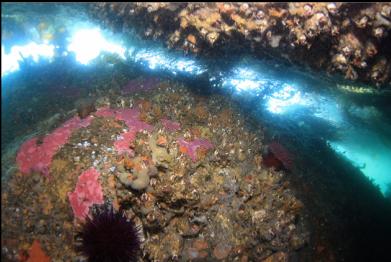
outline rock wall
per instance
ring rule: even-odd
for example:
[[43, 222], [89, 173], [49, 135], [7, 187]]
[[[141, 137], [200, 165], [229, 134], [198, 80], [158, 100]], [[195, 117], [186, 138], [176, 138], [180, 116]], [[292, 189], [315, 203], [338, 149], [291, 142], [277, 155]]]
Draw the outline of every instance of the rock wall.
[[206, 56], [220, 55], [234, 52], [250, 52], [260, 57], [267, 55], [284, 59], [291, 63], [333, 74], [342, 74], [346, 79], [357, 80], [383, 88], [390, 87], [391, 49], [391, 3], [227, 3], [95, 3], [90, 6], [90, 13], [104, 25], [116, 31], [126, 32], [135, 31], [144, 38], [158, 39], [164, 41], [168, 47]]

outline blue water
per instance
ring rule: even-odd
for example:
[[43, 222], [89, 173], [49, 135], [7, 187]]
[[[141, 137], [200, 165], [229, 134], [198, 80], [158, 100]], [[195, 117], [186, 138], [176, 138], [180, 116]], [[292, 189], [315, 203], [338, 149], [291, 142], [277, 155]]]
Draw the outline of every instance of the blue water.
[[[43, 16], [42, 13], [35, 13], [32, 19], [23, 20], [20, 13], [7, 13], [7, 7], [2, 10], [2, 102], [7, 103], [7, 94], [17, 91], [17, 87], [13, 86], [13, 77], [25, 68], [52, 64], [61, 59], [66, 59], [88, 70], [104, 64], [108, 69], [116, 64], [110, 60], [119, 61], [130, 67], [135, 67], [144, 72], [198, 84], [198, 87], [224, 93], [230, 96], [240, 104], [252, 107], [252, 111], [260, 120], [274, 129], [272, 133], [288, 132], [294, 136], [320, 139], [325, 141], [334, 151], [349, 161], [378, 186], [383, 194], [390, 190], [391, 180], [391, 122], [389, 116], [390, 106], [383, 103], [377, 103], [377, 97], [360, 97], [343, 95], [336, 90], [334, 81], [329, 81], [319, 75], [288, 67], [279, 62], [260, 61], [250, 56], [209, 60], [187, 56], [180, 52], [170, 51], [157, 42], [140, 40], [137, 36], [124, 38], [120, 35], [109, 31], [88, 20], [82, 10], [59, 5]], [[6, 113], [12, 113], [12, 108], [5, 108]]]

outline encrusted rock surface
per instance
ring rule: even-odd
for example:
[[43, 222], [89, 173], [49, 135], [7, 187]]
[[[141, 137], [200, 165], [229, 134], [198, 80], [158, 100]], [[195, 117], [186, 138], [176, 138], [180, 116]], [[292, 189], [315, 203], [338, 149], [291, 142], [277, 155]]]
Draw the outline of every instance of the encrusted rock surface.
[[274, 57], [282, 58], [291, 63], [331, 73], [340, 73], [347, 79], [360, 81], [382, 87], [389, 87], [391, 71], [390, 33], [391, 25], [391, 3], [313, 3], [98, 3], [92, 4], [90, 9], [93, 16], [104, 25], [121, 32], [137, 32], [140, 37], [163, 40], [168, 47], [208, 56], [227, 54], [235, 50], [242, 52], [249, 50], [261, 57], [270, 54]]
[[[35, 170], [28, 173], [15, 172], [2, 195], [2, 258], [24, 261], [32, 256], [29, 251], [34, 243], [40, 242], [39, 256], [48, 256], [53, 261], [80, 261], [81, 257], [75, 251], [74, 237], [86, 214], [94, 203], [106, 202], [111, 203], [116, 210], [121, 209], [141, 228], [143, 257], [138, 261], [184, 261], [208, 259], [215, 261], [251, 261], [267, 259], [277, 252], [287, 257], [306, 247], [309, 242], [309, 233], [302, 202], [296, 198], [285, 173], [266, 168], [262, 163], [261, 153], [264, 148], [262, 128], [247, 126], [245, 119], [226, 98], [216, 95], [209, 98], [194, 95], [181, 85], [163, 81], [155, 91], [133, 93], [125, 97], [111, 97], [98, 99], [113, 108], [99, 108], [90, 117], [90, 124], [74, 130], [65, 144], [56, 151], [49, 166], [51, 177], [44, 176]], [[137, 131], [126, 144], [133, 154], [119, 154], [114, 147], [120, 136], [133, 128]], [[89, 199], [81, 215], [74, 214], [77, 201], [70, 197], [73, 191], [85, 196], [89, 192], [95, 193], [94, 200]], [[179, 141], [186, 141], [186, 145], [199, 141], [203, 146], [196, 146], [190, 155], [186, 146], [181, 146]], [[92, 177], [86, 181], [82, 178], [92, 172]], [[134, 101], [131, 106], [121, 102], [130, 100]], [[108, 102], [120, 99], [119, 104]], [[146, 128], [138, 129], [142, 122]]]

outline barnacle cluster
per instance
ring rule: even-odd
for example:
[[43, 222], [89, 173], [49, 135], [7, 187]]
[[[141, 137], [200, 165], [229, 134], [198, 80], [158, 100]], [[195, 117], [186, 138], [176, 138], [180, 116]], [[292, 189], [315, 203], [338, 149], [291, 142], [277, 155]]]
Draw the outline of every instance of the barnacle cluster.
[[98, 3], [90, 5], [91, 14], [105, 25], [125, 33], [136, 31], [140, 37], [163, 40], [168, 47], [180, 49], [195, 54], [214, 55], [233, 50], [251, 51], [259, 55], [270, 54], [277, 57], [286, 59], [295, 64], [302, 64], [331, 73], [338, 72], [343, 74], [348, 80], [358, 80], [380, 86], [390, 85], [391, 54], [387, 49], [390, 43], [391, 15], [391, 3], [313, 3]]

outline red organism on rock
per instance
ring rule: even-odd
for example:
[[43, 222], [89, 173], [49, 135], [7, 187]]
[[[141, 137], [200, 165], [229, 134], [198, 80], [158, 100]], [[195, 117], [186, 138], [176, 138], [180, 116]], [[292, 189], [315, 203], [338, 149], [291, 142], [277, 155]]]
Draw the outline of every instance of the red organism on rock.
[[181, 129], [181, 127], [180, 123], [166, 119], [164, 118], [165, 119], [161, 119], [162, 124], [163, 126], [167, 131], [174, 132]]
[[28, 174], [33, 171], [41, 172], [42, 174], [46, 175], [50, 174], [48, 168], [51, 162], [51, 155], [46, 152], [42, 149], [42, 146], [37, 145], [37, 138], [33, 138], [23, 143], [19, 150], [16, 158], [16, 162], [18, 166], [20, 171], [25, 174]]
[[131, 119], [138, 120], [140, 113], [138, 109], [128, 108], [124, 109], [117, 109], [115, 112], [116, 118], [117, 120], [121, 120], [126, 121]]
[[146, 123], [142, 121], [135, 119], [128, 119], [130, 120], [126, 120], [125, 123], [128, 127], [129, 129], [134, 131], [136, 132], [140, 132], [144, 130], [150, 132], [153, 130], [153, 126]]
[[49, 171], [51, 162], [53, 157], [58, 150], [67, 142], [71, 135], [73, 131], [77, 129], [83, 127], [87, 127], [91, 123], [92, 117], [90, 116], [84, 119], [80, 119], [79, 117], [75, 116], [64, 123], [63, 125], [44, 137], [41, 144], [38, 144], [38, 139], [34, 138], [30, 139], [23, 143], [18, 152], [16, 159], [19, 168], [22, 173], [29, 174], [34, 171], [39, 172], [45, 176], [49, 177]]
[[130, 143], [134, 141], [137, 132], [140, 132], [146, 129], [149, 133], [153, 130], [153, 126], [146, 123], [140, 120], [139, 119], [140, 113], [138, 109], [127, 108], [125, 109], [111, 109], [107, 107], [102, 107], [97, 110], [96, 116], [107, 117], [115, 117], [116, 120], [124, 121], [128, 127], [129, 131], [121, 134], [122, 137], [115, 142], [114, 145], [115, 148], [119, 154], [127, 154], [132, 157], [134, 154], [133, 150], [129, 148]]
[[115, 117], [116, 120], [120, 120], [125, 122], [125, 123], [129, 128], [130, 129], [134, 131], [139, 132], [143, 130], [151, 131], [153, 130], [153, 126], [146, 123], [140, 120], [139, 121], [139, 117], [140, 113], [138, 109], [129, 108], [125, 109], [116, 109], [118, 110], [111, 109], [107, 107], [102, 107], [97, 110], [96, 115], [96, 116], [109, 117]]
[[50, 257], [48, 257], [42, 249], [39, 241], [35, 239], [32, 245], [29, 250], [29, 253], [28, 257], [27, 262], [47, 262], [51, 261]]
[[181, 152], [186, 154], [191, 158], [193, 162], [197, 162], [197, 149], [201, 147], [205, 149], [212, 149], [214, 146], [209, 140], [205, 139], [196, 139], [192, 141], [185, 141], [184, 138], [180, 138], [177, 140], [180, 147]]
[[74, 191], [68, 193], [68, 197], [75, 217], [81, 220], [85, 219], [89, 212], [90, 207], [94, 204], [103, 204], [103, 194], [101, 185], [98, 180], [100, 173], [96, 169], [92, 167], [84, 172], [80, 175]]
[[139, 121], [139, 117], [140, 113], [138, 109], [120, 109], [116, 111], [116, 119], [124, 121], [127, 126], [132, 130], [139, 132], [143, 130], [152, 131], [154, 127], [150, 125], [140, 120]]
[[268, 153], [263, 156], [263, 163], [268, 167], [275, 167], [277, 171], [278, 170], [284, 169], [288, 171], [291, 171], [293, 167], [293, 158], [289, 151], [284, 147], [280, 144], [276, 142], [273, 142], [268, 145]]
[[146, 123], [138, 119], [140, 114], [139, 109], [132, 109], [119, 109], [115, 111], [115, 118], [118, 120], [124, 121], [128, 127], [129, 131], [121, 134], [122, 138], [116, 141], [114, 145], [116, 149], [119, 154], [123, 154], [125, 153], [129, 155], [129, 156], [133, 156], [134, 154], [133, 150], [129, 148], [130, 143], [134, 141], [137, 132], [142, 132], [140, 131], [146, 130], [150, 132], [153, 130], [153, 126]]
[[121, 134], [122, 137], [114, 143], [114, 146], [118, 154], [126, 154], [131, 157], [135, 156], [134, 155], [134, 151], [130, 148], [130, 145], [134, 140], [136, 136], [136, 131], [132, 130]]

